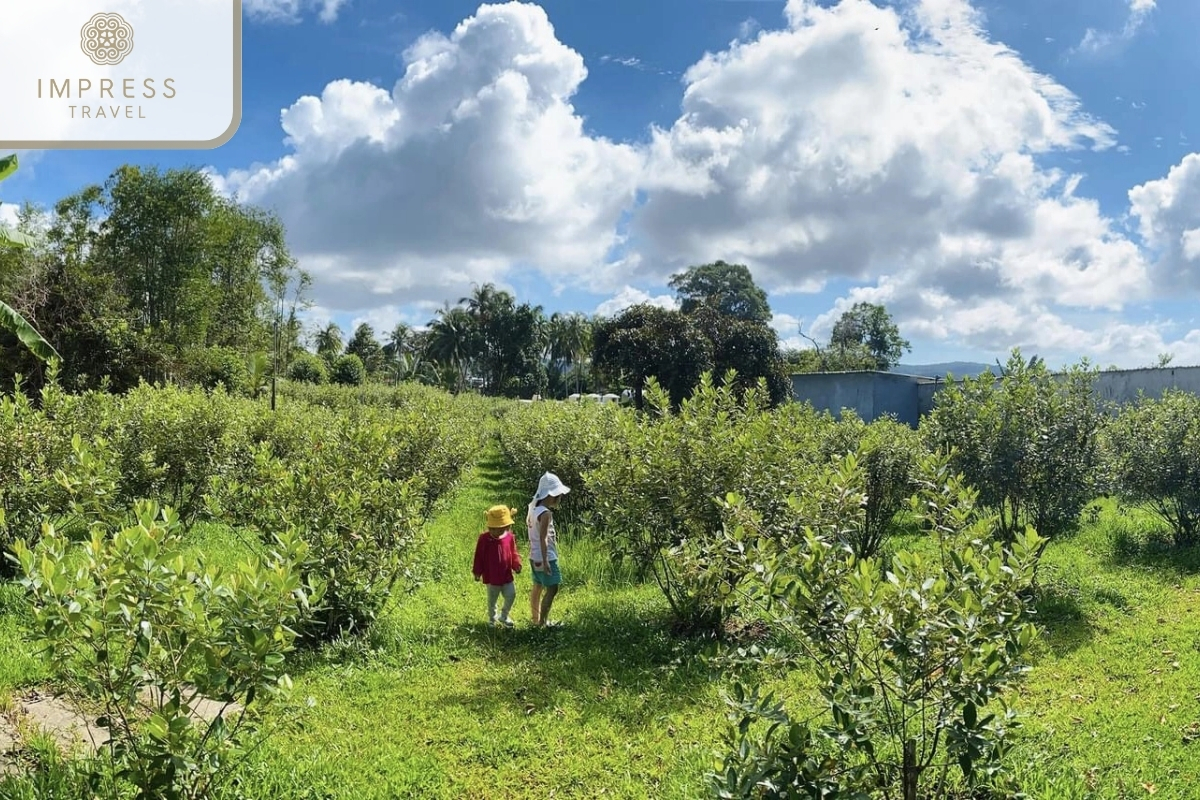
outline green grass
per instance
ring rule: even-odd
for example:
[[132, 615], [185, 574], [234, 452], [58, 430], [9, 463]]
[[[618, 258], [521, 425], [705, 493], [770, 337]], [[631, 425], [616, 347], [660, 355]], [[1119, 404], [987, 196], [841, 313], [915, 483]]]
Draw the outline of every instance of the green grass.
[[[722, 688], [699, 659], [705, 646], [668, 636], [665, 605], [654, 585], [639, 585], [610, 559], [602, 531], [565, 524], [560, 535], [564, 586], [554, 612], [566, 624], [558, 631], [534, 631], [529, 624], [529, 570], [517, 578], [516, 630], [486, 628], [485, 589], [470, 578], [470, 560], [486, 507], [503, 501], [524, 513], [524, 491], [507, 483], [490, 453], [440, 509], [426, 531], [419, 586], [399, 597], [367, 639], [341, 642], [298, 660], [293, 697], [267, 711], [264, 723], [269, 736], [241, 774], [243, 796], [282, 798], [491, 798], [533, 796], [699, 798], [725, 727]], [[1169, 547], [1155, 517], [1105, 502], [1078, 534], [1050, 543], [1039, 569], [1041, 639], [1032, 672], [1012, 699], [1023, 720], [1012, 765], [1030, 797], [1061, 800], [1153, 797], [1186, 799], [1200, 796], [1200, 591], [1200, 551]], [[193, 544], [218, 563], [231, 563], [250, 551], [236, 532], [220, 526], [196, 526]], [[45, 680], [44, 671], [24, 648], [0, 648], [0, 691]], [[0, 635], [14, 641], [22, 627], [20, 591], [0, 586]], [[803, 705], [803, 674], [772, 681]], [[925, 546], [905, 535], [892, 544]]]
[[251, 794], [346, 798], [551, 796], [561, 798], [624, 797], [694, 798], [703, 792], [703, 777], [722, 732], [723, 708], [719, 689], [697, 657], [699, 645], [674, 641], [666, 632], [665, 605], [654, 585], [634, 585], [624, 571], [614, 566], [601, 536], [566, 525], [559, 535], [564, 585], [551, 615], [566, 623], [556, 632], [530, 627], [528, 566], [519, 578], [514, 631], [486, 627], [485, 589], [471, 579], [470, 563], [486, 507], [506, 502], [523, 514], [528, 498], [505, 482], [492, 458], [486, 459], [428, 528], [425, 558], [428, 582], [400, 600], [361, 648], [350, 647], [316, 659], [296, 677], [296, 692], [286, 707], [270, 715], [272, 733], [246, 786]]

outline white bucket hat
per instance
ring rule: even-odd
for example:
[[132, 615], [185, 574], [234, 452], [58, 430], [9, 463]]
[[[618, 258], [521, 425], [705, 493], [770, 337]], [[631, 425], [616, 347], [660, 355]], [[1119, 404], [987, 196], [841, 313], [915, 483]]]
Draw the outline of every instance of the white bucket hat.
[[558, 476], [547, 471], [540, 479], [533, 501], [535, 503], [547, 497], [564, 495], [570, 492], [570, 488], [561, 481]]

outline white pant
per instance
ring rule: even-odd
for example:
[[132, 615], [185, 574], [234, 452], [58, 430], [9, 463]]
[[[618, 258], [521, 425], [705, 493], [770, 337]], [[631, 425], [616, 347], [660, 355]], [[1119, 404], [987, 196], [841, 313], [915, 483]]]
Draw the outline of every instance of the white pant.
[[515, 600], [515, 582], [510, 582], [502, 586], [487, 585], [488, 609], [488, 615], [489, 623], [494, 623], [496, 619], [495, 609], [497, 601], [499, 595], [503, 594], [504, 602], [501, 612], [501, 621], [508, 621], [510, 612]]

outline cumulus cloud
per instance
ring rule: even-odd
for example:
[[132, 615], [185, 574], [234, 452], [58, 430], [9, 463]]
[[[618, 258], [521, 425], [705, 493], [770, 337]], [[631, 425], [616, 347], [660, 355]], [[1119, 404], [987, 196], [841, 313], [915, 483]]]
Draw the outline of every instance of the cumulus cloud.
[[0, 225], [15, 227], [19, 221], [18, 214], [20, 206], [16, 204], [0, 202]]
[[1200, 153], [1193, 153], [1184, 157], [1178, 165], [1172, 167], [1164, 178], [1146, 182], [1130, 190], [1129, 195], [1132, 215], [1137, 219], [1140, 233], [1144, 241], [1156, 254], [1155, 274], [1156, 284], [1167, 289], [1174, 287], [1200, 288]]
[[677, 298], [671, 295], [663, 295], [653, 296], [639, 289], [629, 286], [624, 286], [616, 295], [598, 305], [594, 312], [598, 316], [611, 317], [632, 306], [643, 304], [647, 304], [669, 309], [678, 308]]
[[299, 21], [305, 11], [315, 10], [321, 22], [330, 23], [335, 21], [340, 10], [348, 4], [350, 0], [244, 0], [243, 6], [248, 16], [261, 21], [294, 23]]
[[291, 153], [277, 162], [224, 175], [223, 186], [240, 198], [276, 209], [288, 225], [293, 247], [313, 276], [324, 303], [339, 308], [439, 298], [465, 290], [472, 281], [494, 280], [517, 264], [611, 288], [621, 269], [604, 270], [611, 250], [622, 242], [617, 226], [635, 191], [641, 155], [632, 147], [587, 135], [569, 100], [587, 75], [581, 55], [558, 41], [545, 11], [536, 5], [485, 5], [448, 35], [427, 33], [404, 52], [406, 71], [390, 92], [373, 84], [341, 80], [327, 85], [320, 97], [303, 97], [281, 114]]
[[[947, 339], [994, 352], [1016, 345], [1098, 354], [1181, 343], [1167, 323], [1132, 325], [1120, 316], [1129, 304], [1149, 297], [1154, 283], [1184, 272], [1200, 252], [1200, 202], [1168, 199], [1200, 184], [1186, 164], [1129, 195], [1144, 238], [1162, 255], [1155, 266], [1082, 189], [1084, 177], [1045, 167], [1044, 157], [1079, 148], [1104, 149], [1116, 146], [1116, 131], [1086, 113], [1070, 91], [988, 37], [977, 12], [964, 0], [843, 1], [830, 8], [809, 0], [789, 0], [782, 30], [745, 31], [724, 50], [703, 57], [685, 73], [680, 115], [668, 128], [651, 127], [645, 144], [621, 144], [590, 134], [570, 102], [588, 73], [579, 54], [559, 41], [543, 9], [523, 4], [484, 5], [449, 34], [427, 33], [404, 52], [404, 74], [391, 89], [343, 79], [299, 100], [281, 114], [289, 153], [277, 161], [213, 177], [223, 191], [279, 211], [325, 310], [369, 319], [373, 309], [405, 308], [463, 295], [471, 282], [501, 281], [515, 269], [539, 275], [552, 289], [568, 286], [614, 295], [595, 310], [608, 315], [640, 301], [672, 306], [675, 298], [653, 293], [677, 269], [718, 259], [747, 264], [772, 295], [819, 292], [831, 281], [853, 285], [826, 316], [812, 321], [814, 335], [857, 299], [886, 303], [909, 338]], [[1134, 0], [1133, 11], [1149, 15], [1153, 2]], [[776, 329], [798, 321], [779, 314]]]
[[972, 7], [957, 0], [929, 0], [887, 9], [862, 0], [845, 0], [834, 8], [793, 0], [786, 7], [788, 26], [706, 57], [686, 72], [682, 115], [670, 128], [654, 130], [644, 183], [648, 198], [634, 221], [632, 234], [648, 261], [670, 267], [719, 257], [751, 264], [767, 286], [806, 287], [835, 278], [873, 284], [857, 292], [885, 297], [907, 332], [923, 325], [938, 338], [968, 337], [997, 349], [1026, 336], [1057, 335], [1052, 320], [1058, 308], [1117, 309], [1145, 291], [1147, 268], [1139, 248], [1089, 199], [1075, 196], [1081, 177], [1039, 167], [1039, 156], [1076, 148], [1106, 149], [1116, 142], [1112, 128], [1086, 114], [1069, 90], [1029, 67], [1012, 50], [988, 40]]

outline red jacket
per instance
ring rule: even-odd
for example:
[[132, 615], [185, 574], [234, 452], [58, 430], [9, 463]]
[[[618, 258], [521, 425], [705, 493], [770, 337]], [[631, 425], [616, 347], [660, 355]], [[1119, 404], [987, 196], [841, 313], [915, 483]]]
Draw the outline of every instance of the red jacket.
[[486, 530], [480, 534], [477, 542], [473, 566], [473, 574], [488, 585], [503, 586], [513, 581], [513, 572], [521, 570], [522, 565], [513, 534], [509, 531], [495, 538]]

